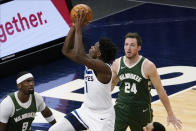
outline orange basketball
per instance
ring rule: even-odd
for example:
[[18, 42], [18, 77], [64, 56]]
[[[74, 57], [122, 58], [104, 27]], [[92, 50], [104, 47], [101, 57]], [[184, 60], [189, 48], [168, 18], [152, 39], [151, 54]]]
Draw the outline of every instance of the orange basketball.
[[93, 18], [93, 15], [92, 10], [88, 5], [84, 4], [77, 4], [79, 5], [75, 5], [72, 9], [70, 15], [72, 21], [72, 23], [77, 16], [77, 11], [80, 10], [84, 10], [85, 13], [87, 13], [86, 18], [85, 22], [86, 21], [87, 22], [91, 22]]

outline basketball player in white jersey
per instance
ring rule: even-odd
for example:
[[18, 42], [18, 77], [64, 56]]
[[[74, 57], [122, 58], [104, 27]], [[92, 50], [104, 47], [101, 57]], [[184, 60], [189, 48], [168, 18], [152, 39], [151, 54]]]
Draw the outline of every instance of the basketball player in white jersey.
[[78, 13], [78, 17], [75, 21], [69, 32], [64, 44], [62, 51], [65, 56], [74, 61], [78, 63], [86, 66], [84, 78], [85, 82], [85, 97], [84, 102], [80, 108], [73, 111], [65, 116], [65, 118], [58, 122], [48, 130], [51, 131], [76, 131], [89, 129], [92, 131], [114, 131], [114, 126], [115, 114], [112, 102], [111, 93], [111, 82], [112, 72], [110, 66], [105, 63], [110, 63], [115, 59], [117, 48], [112, 42], [112, 41], [106, 38], [102, 38], [91, 47], [88, 55], [86, 55], [82, 40], [82, 28], [88, 24], [84, 22], [85, 15], [82, 11]]

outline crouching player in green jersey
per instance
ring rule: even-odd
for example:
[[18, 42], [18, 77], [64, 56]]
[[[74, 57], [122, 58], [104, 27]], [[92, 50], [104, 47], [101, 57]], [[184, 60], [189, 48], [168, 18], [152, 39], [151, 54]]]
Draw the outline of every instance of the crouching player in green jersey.
[[17, 83], [18, 91], [11, 93], [4, 99], [3, 100], [0, 105], [0, 131], [31, 131], [31, 125], [33, 120], [34, 120], [36, 112], [41, 112], [42, 114], [45, 118], [50, 124], [55, 124], [56, 122], [55, 118], [53, 116], [51, 111], [45, 104], [43, 100], [42, 96], [35, 92], [34, 91], [34, 78], [32, 74], [28, 72], [24, 71], [18, 74], [16, 82]]

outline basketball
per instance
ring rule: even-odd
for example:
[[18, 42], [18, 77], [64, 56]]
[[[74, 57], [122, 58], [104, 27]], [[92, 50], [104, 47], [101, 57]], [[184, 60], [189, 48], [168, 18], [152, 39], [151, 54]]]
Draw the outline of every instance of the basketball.
[[77, 16], [77, 11], [80, 10], [84, 10], [84, 13], [87, 14], [86, 17], [85, 22], [91, 22], [93, 18], [93, 14], [92, 10], [88, 5], [84, 4], [77, 4], [79, 5], [75, 5], [72, 9], [70, 15], [70, 19], [71, 17], [72, 22], [74, 22], [74, 20]]

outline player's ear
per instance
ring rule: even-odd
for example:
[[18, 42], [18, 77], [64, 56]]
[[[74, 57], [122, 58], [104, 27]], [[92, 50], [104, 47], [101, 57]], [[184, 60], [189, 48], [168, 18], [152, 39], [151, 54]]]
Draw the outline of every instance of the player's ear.
[[138, 46], [138, 51], [142, 50], [141, 49], [141, 46], [139, 44]]
[[17, 84], [18, 89], [22, 88], [21, 87], [21, 83]]
[[97, 54], [98, 58], [99, 56], [100, 58], [101, 54], [100, 50]]

